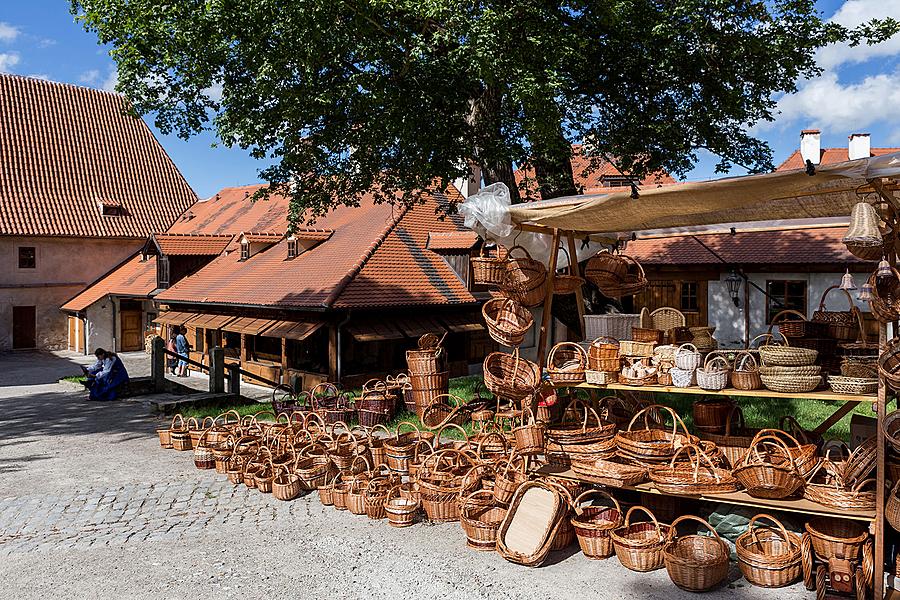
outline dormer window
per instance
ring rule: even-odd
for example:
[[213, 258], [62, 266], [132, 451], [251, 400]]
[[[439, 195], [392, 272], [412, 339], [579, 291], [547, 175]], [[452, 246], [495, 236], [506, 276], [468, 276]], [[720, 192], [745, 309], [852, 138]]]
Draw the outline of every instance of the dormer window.
[[298, 254], [298, 243], [297, 239], [292, 236], [287, 239], [287, 258], [290, 259], [295, 258]]
[[124, 207], [120, 202], [113, 200], [100, 200], [101, 215], [106, 216], [122, 216], [126, 215]]
[[250, 255], [250, 245], [247, 239], [242, 240], [240, 245], [241, 251], [240, 260], [244, 261], [245, 260], [249, 259]]
[[631, 186], [634, 180], [628, 177], [624, 176], [607, 176], [602, 176], [602, 187], [627, 187]]

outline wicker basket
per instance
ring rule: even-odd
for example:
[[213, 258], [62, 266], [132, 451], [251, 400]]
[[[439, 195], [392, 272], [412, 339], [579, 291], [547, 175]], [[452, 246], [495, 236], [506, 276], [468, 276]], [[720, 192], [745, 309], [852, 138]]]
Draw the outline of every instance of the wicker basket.
[[814, 517], [805, 523], [805, 531], [810, 537], [812, 548], [816, 556], [822, 561], [826, 561], [834, 557], [842, 558], [852, 561], [857, 560], [863, 545], [869, 537], [867, 526], [859, 522], [845, 519], [838, 519], [827, 517]]
[[600, 337], [595, 339], [590, 345], [588, 349], [588, 368], [595, 371], [618, 371], [619, 359], [619, 344], [618, 340], [608, 337]]
[[507, 258], [505, 249], [498, 244], [494, 243], [492, 248], [488, 249], [489, 240], [487, 240], [481, 245], [479, 256], [471, 259], [473, 271], [473, 282], [478, 285], [491, 285], [498, 286], [503, 284], [507, 269]]
[[665, 343], [665, 332], [661, 330], [657, 329], [637, 327], [632, 327], [632, 335], [631, 339], [636, 342], [650, 342], [655, 345], [659, 345]]
[[191, 441], [190, 431], [181, 414], [176, 414], [173, 419], [168, 431], [168, 436], [171, 447], [176, 450], [181, 451], [188, 451], [193, 449], [192, 439]]
[[[539, 261], [533, 259], [525, 248], [518, 246], [514, 246], [508, 251], [507, 271], [502, 286], [504, 294], [527, 307], [534, 307], [542, 304], [546, 296], [547, 288], [549, 284], [546, 267]], [[520, 250], [525, 256], [513, 257], [514, 250]]]
[[851, 395], [870, 395], [876, 393], [878, 388], [878, 379], [861, 378], [838, 376], [827, 376], [828, 384], [835, 393]]
[[[545, 444], [545, 426], [541, 423], [537, 422], [533, 413], [527, 405], [524, 410], [522, 425], [513, 429], [512, 432], [514, 439], [516, 452], [520, 455], [542, 454]], [[527, 421], [525, 416], [527, 413]]]
[[584, 350], [579, 344], [571, 342], [560, 342], [554, 346], [548, 354], [545, 372], [551, 381], [558, 386], [576, 385], [584, 382], [588, 358]]
[[698, 400], [693, 402], [692, 407], [694, 426], [696, 429], [707, 432], [719, 433], [725, 430], [726, 422], [735, 405], [733, 400], [725, 398], [710, 398]]
[[740, 408], [735, 404], [725, 421], [725, 430], [723, 434], [701, 431], [700, 436], [703, 440], [711, 441], [723, 452], [729, 464], [738, 465], [760, 430], [747, 428], [745, 424], [743, 414]]
[[730, 368], [724, 357], [710, 353], [707, 356], [703, 366], [697, 369], [696, 374], [697, 383], [700, 388], [711, 391], [719, 391], [725, 389], [728, 384]]
[[648, 282], [643, 269], [637, 261], [628, 256], [602, 251], [588, 261], [585, 271], [585, 277], [597, 286], [604, 295], [611, 298], [618, 298], [638, 293], [647, 287]]
[[611, 383], [616, 383], [618, 380], [618, 371], [601, 371], [587, 370], [585, 373], [585, 381], [590, 384], [597, 385], [607, 385]]
[[[856, 313], [858, 311], [849, 292], [835, 285], [828, 288], [823, 292], [818, 310], [814, 312], [812, 322], [821, 323], [825, 326], [828, 337], [841, 341], [850, 342], [856, 340], [860, 334], [859, 327], [859, 320]], [[849, 308], [845, 311], [827, 311], [826, 306], [826, 297], [832, 290], [838, 290], [846, 296]]]
[[669, 372], [672, 379], [672, 386], [679, 388], [687, 388], [696, 385], [696, 369], [685, 370], [678, 367], [673, 367]]
[[842, 240], [850, 253], [864, 260], [877, 260], [884, 252], [884, 241], [879, 226], [881, 222], [874, 206], [866, 202], [860, 202], [855, 204], [851, 212], [849, 226], [845, 235]]
[[774, 376], [761, 375], [761, 379], [764, 387], [772, 391], [782, 393], [791, 393], [800, 394], [814, 391], [821, 384], [822, 380], [821, 376], [790, 376], [786, 375]]
[[788, 343], [787, 339], [782, 335], [783, 344], [778, 344], [774, 343], [774, 336], [767, 335], [768, 339], [766, 344], [761, 345], [758, 350], [763, 366], [806, 366], [814, 364], [818, 355], [817, 351], [805, 348], [791, 347]]
[[[817, 337], [823, 334], [825, 330], [824, 326], [820, 323], [809, 321], [803, 313], [795, 310], [783, 310], [775, 315], [771, 320], [771, 325], [777, 325], [780, 333], [784, 336], [790, 338]], [[797, 317], [795, 318], [786, 318], [788, 317]]]
[[540, 382], [540, 367], [533, 363], [519, 356], [518, 349], [512, 355], [500, 352], [490, 353], [485, 359], [483, 365], [485, 386], [495, 395], [512, 400], [520, 400], [534, 393]]
[[[482, 490], [477, 490], [460, 499], [460, 522], [467, 539], [467, 546], [480, 551], [492, 551], [496, 550], [497, 533], [508, 509], [492, 503], [492, 493]], [[486, 498], [487, 502], [482, 501]]]
[[[626, 514], [623, 526], [613, 530], [610, 534], [612, 540], [615, 553], [621, 564], [629, 570], [640, 572], [647, 572], [659, 569], [664, 566], [663, 551], [672, 526], [659, 523], [651, 511], [641, 506], [633, 506]], [[631, 516], [634, 511], [640, 511], [649, 516], [650, 522], [631, 523]]]
[[[676, 453], [677, 448], [685, 444], [694, 442], [698, 439], [689, 434], [685, 425], [678, 415], [669, 407], [658, 405], [652, 405], [635, 414], [628, 426], [627, 430], [617, 432], [615, 437], [617, 446], [617, 452], [620, 457], [648, 463], [661, 463], [670, 461]], [[672, 428], [671, 432], [655, 428], [650, 420], [651, 414], [655, 415], [667, 412], [672, 422]], [[635, 423], [640, 417], [644, 418], [644, 429], [638, 430], [632, 430]], [[677, 430], [680, 425], [681, 433]]]
[[740, 390], [757, 390], [763, 387], [758, 364], [752, 353], [748, 351], [742, 351], [737, 354], [735, 361], [735, 367], [731, 374], [731, 384], [733, 388]]
[[[728, 570], [729, 548], [708, 522], [696, 516], [687, 515], [676, 518], [669, 530], [665, 547], [663, 551], [664, 562], [670, 578], [677, 587], [692, 592], [708, 591], [722, 582], [727, 575]], [[680, 536], [676, 533], [678, 524], [689, 520], [702, 524], [713, 536], [695, 534]]]
[[830, 508], [851, 511], [866, 511], [875, 509], [876, 501], [876, 493], [874, 489], [870, 491], [864, 490], [868, 486], [874, 487], [875, 479], [867, 479], [862, 481], [845, 483], [841, 476], [841, 470], [827, 458], [822, 460], [813, 472], [809, 475], [807, 484], [804, 491], [804, 498]]
[[627, 340], [622, 340], [620, 343], [620, 355], [624, 357], [644, 357], [648, 358], [653, 356], [654, 349], [656, 345], [654, 342], [642, 342]]
[[690, 343], [680, 345], [675, 355], [675, 366], [680, 369], [687, 371], [692, 371], [698, 368], [701, 362], [701, 356], [695, 345]]
[[762, 433], [755, 437], [742, 461], [734, 466], [733, 473], [749, 495], [760, 498], [773, 499], [782, 499], [792, 496], [804, 486], [805, 482], [796, 464], [795, 456], [779, 436]]
[[[655, 488], [663, 493], [677, 495], [710, 495], [733, 492], [737, 490], [738, 482], [728, 469], [716, 467], [712, 460], [700, 447], [693, 444], [689, 444], [679, 448], [668, 465], [651, 468], [649, 472], [649, 476]], [[689, 463], [678, 463], [680, 456], [683, 452], [687, 454]]]
[[888, 341], [884, 350], [878, 358], [878, 367], [880, 375], [885, 378], [887, 385], [896, 391], [900, 391], [900, 337], [895, 337]]
[[[746, 579], [753, 585], [768, 588], [779, 588], [792, 584], [801, 577], [801, 536], [795, 533], [788, 532], [780, 521], [771, 515], [762, 513], [754, 516], [748, 524], [747, 531], [741, 534], [735, 541], [735, 547], [739, 568]], [[771, 522], [776, 527], [760, 527], [758, 523], [762, 518]]]
[[419, 501], [408, 498], [404, 498], [400, 493], [400, 486], [395, 486], [389, 492], [385, 500], [384, 506], [384, 510], [390, 526], [401, 528], [410, 526], [414, 523], [415, 515], [420, 510], [420, 505]]
[[514, 300], [505, 298], [496, 298], [486, 302], [482, 307], [482, 313], [490, 336], [496, 341], [502, 345], [510, 347], [516, 347], [522, 344], [525, 336], [534, 324], [534, 318], [530, 311]]
[[565, 248], [559, 247], [566, 256], [567, 265], [564, 269], [554, 272], [553, 277], [553, 293], [557, 295], [564, 295], [573, 294], [585, 284], [585, 280], [581, 277], [574, 274], [574, 270], [572, 264], [572, 260], [569, 256], [568, 252]]
[[588, 462], [578, 462], [572, 463], [571, 468], [575, 473], [591, 482], [613, 487], [624, 487], [633, 486], [648, 480], [648, 470], [646, 466], [636, 465], [632, 462], [617, 458], [599, 459]]
[[538, 566], [546, 559], [564, 517], [568, 511], [568, 505], [560, 490], [554, 486], [540, 481], [529, 481], [519, 487], [499, 528], [497, 540], [497, 550], [503, 558], [511, 562], [532, 567]]
[[889, 493], [884, 513], [888, 522], [895, 531], [900, 531], [900, 479], [898, 479]]
[[602, 337], [608, 337], [617, 340], [626, 340], [630, 339], [632, 328], [641, 324], [641, 314], [614, 314], [588, 315], [584, 316], [585, 323], [586, 339], [594, 339]]
[[[581, 549], [586, 558], [594, 560], [606, 559], [613, 555], [614, 551], [610, 534], [612, 530], [621, 526], [623, 519], [622, 510], [617, 500], [607, 492], [600, 490], [588, 490], [579, 495], [574, 501], [575, 515], [571, 520]], [[591, 505], [587, 506], [580, 505], [587, 498], [598, 496], [607, 499], [612, 503], [613, 507]]]

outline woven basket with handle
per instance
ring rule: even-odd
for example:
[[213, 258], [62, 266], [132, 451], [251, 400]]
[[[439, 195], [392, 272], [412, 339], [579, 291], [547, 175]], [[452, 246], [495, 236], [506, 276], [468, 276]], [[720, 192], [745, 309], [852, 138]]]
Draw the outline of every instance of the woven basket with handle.
[[[686, 515], [677, 518], [672, 524], [667, 536], [667, 542], [663, 550], [664, 562], [670, 578], [677, 587], [692, 592], [700, 592], [710, 590], [724, 580], [728, 571], [729, 548], [708, 522], [696, 516]], [[714, 535], [711, 536], [694, 534], [678, 535], [676, 526], [687, 521], [695, 521]]]
[[[633, 506], [628, 510], [622, 527], [613, 530], [610, 534], [613, 544], [615, 553], [621, 564], [629, 570], [640, 572], [648, 572], [662, 568], [664, 564], [663, 550], [672, 527], [666, 524], [661, 524], [650, 510], [641, 506]], [[631, 516], [636, 511], [641, 511], [650, 518], [650, 522], [643, 522], [631, 523]]]
[[[801, 577], [801, 536], [795, 533], [788, 532], [780, 521], [771, 515], [760, 513], [751, 518], [746, 531], [735, 540], [735, 548], [740, 570], [747, 580], [754, 585], [769, 588], [778, 588], [792, 584]], [[775, 526], [760, 526], [759, 521], [765, 519]]]
[[482, 285], [493, 285], [497, 286], [502, 285], [506, 272], [507, 252], [503, 247], [495, 243], [489, 245], [489, 241], [485, 241], [482, 245], [478, 257], [473, 257], [471, 261], [473, 269], [473, 280], [475, 284]]
[[[526, 307], [538, 306], [544, 301], [548, 284], [547, 269], [541, 262], [533, 259], [526, 249], [520, 246], [515, 246], [509, 249], [507, 265], [507, 271], [502, 285], [503, 293]], [[513, 256], [513, 251], [520, 250], [524, 256]]]

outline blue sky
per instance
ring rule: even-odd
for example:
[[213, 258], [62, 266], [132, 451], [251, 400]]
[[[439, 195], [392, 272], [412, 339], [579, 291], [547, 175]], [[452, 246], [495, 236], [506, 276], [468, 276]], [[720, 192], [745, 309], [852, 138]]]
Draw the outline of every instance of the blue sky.
[[[869, 132], [874, 147], [900, 146], [900, 120], [894, 115], [900, 103], [900, 35], [880, 46], [859, 48], [829, 47], [820, 52], [820, 63], [826, 70], [821, 78], [800, 82], [798, 93], [779, 99], [781, 114], [776, 123], [754, 127], [754, 134], [768, 141], [773, 149], [776, 163], [782, 161], [798, 146], [799, 130], [813, 127], [822, 129], [822, 146], [845, 146], [850, 132]], [[115, 81], [115, 67], [105, 50], [97, 45], [95, 37], [76, 24], [69, 12], [67, 0], [30, 0], [26, 2], [4, 2], [0, 15], [0, 70], [93, 87], [110, 89]], [[157, 136], [199, 196], [208, 197], [222, 187], [257, 182], [260, 164], [238, 149], [213, 148], [214, 137], [207, 134], [185, 142], [173, 136], [162, 136], [157, 131]], [[892, 16], [900, 20], [900, 0], [819, 0], [818, 6], [825, 16], [851, 26], [873, 17]], [[714, 160], [707, 156], [690, 175], [691, 179], [713, 177]]]

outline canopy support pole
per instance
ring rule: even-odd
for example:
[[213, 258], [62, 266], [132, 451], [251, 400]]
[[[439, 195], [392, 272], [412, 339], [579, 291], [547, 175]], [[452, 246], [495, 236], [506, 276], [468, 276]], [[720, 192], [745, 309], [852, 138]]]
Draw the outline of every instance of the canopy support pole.
[[552, 303], [554, 291], [556, 267], [558, 256], [560, 241], [560, 229], [553, 228], [551, 253], [548, 265], [547, 282], [547, 288], [543, 308], [542, 320], [539, 340], [537, 352], [537, 364], [543, 368], [546, 354], [546, 350], [552, 324]]
[[[567, 235], [568, 249], [570, 260], [569, 271], [570, 275], [581, 277], [580, 267], [577, 256], [574, 232], [569, 231]], [[584, 295], [582, 286], [578, 286], [575, 291], [579, 322], [579, 339], [584, 339], [586, 334], [584, 318], [585, 312]]]

